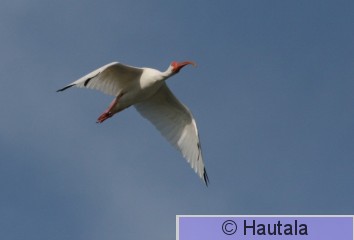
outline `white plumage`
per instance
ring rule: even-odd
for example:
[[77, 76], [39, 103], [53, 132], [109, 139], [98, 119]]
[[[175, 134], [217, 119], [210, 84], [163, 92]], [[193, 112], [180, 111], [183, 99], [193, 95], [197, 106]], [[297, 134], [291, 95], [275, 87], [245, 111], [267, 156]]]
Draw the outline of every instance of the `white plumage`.
[[196, 65], [192, 62], [172, 62], [168, 69], [164, 72], [149, 68], [139, 68], [126, 65], [117, 62], [113, 62], [102, 67], [88, 74], [57, 91], [63, 91], [73, 86], [90, 88], [101, 91], [107, 94], [116, 96], [106, 111], [98, 118], [97, 122], [101, 123], [115, 114], [133, 105], [142, 116], [150, 121], [171, 144], [178, 149], [203, 181], [208, 185], [208, 177], [204, 165], [197, 126], [190, 110], [177, 99], [166, 85], [165, 80], [177, 73], [185, 66], [189, 64]]

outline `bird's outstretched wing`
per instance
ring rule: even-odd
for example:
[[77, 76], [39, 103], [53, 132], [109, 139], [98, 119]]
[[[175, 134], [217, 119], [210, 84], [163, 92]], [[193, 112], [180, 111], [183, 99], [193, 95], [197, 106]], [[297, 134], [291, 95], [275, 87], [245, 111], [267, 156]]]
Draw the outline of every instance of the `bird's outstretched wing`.
[[164, 83], [155, 95], [140, 103], [134, 105], [140, 114], [151, 122], [170, 143], [178, 149], [190, 164], [200, 178], [204, 180], [205, 184], [208, 185], [208, 177], [204, 165], [199, 137], [196, 123], [189, 109], [180, 102], [178, 100], [169, 89], [165, 83]]
[[61, 89], [57, 90], [57, 92], [63, 91], [69, 88], [74, 86], [79, 87], [84, 87], [93, 89], [98, 90], [110, 95], [116, 96], [120, 89], [126, 84], [130, 81], [134, 80], [139, 79], [144, 69], [130, 66], [126, 65], [116, 62], [111, 63], [106, 65], [84, 76], [70, 84]]

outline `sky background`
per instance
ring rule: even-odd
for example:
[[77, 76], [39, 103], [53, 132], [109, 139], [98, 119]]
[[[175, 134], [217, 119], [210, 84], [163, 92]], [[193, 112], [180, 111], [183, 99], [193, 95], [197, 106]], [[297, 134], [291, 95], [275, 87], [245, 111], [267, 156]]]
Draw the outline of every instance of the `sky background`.
[[[175, 215], [180, 214], [354, 214], [354, 1], [263, 0], [209, 1], [202, 0], [188, 1], [153, 1], [117, 0], [87, 1], [1, 0], [0, 6], [0, 239], [58, 240], [63, 239], [175, 239]], [[131, 107], [100, 125], [95, 122], [113, 98], [92, 90], [74, 89], [61, 93], [55, 91], [97, 68], [115, 60], [130, 65], [165, 70], [172, 60], [192, 60], [199, 64], [197, 68], [186, 67], [179, 74], [168, 80], [168, 84], [178, 98], [192, 110], [198, 124], [206, 167], [210, 180], [210, 186], [206, 187], [178, 152], [165, 141], [149, 122], [144, 119]]]

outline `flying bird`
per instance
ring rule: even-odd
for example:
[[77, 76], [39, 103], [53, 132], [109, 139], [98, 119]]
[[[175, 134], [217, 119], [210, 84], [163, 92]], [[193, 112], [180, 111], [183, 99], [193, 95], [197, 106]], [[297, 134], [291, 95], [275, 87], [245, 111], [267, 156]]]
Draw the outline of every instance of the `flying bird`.
[[110, 118], [117, 113], [133, 105], [139, 113], [153, 124], [156, 128], [166, 139], [172, 145], [178, 149], [194, 170], [207, 186], [209, 181], [202, 157], [202, 152], [196, 122], [190, 110], [177, 99], [165, 83], [166, 80], [176, 74], [184, 67], [188, 65], [197, 66], [194, 62], [189, 61], [181, 62], [173, 61], [164, 73], [155, 69], [143, 67], [144, 68], [135, 67], [116, 62], [110, 63], [86, 75], [66, 86], [56, 91], [59, 92], [63, 91], [74, 86], [93, 89], [101, 91], [109, 95], [113, 95], [114, 99], [106, 110], [97, 118], [97, 123], [101, 123]]

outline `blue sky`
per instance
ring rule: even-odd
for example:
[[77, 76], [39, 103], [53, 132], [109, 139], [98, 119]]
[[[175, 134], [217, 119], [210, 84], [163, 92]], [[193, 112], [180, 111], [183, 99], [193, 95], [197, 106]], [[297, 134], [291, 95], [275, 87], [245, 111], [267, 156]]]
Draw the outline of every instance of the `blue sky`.
[[[354, 1], [200, 1], [43, 1], [5, 0], [0, 2], [0, 77], [1, 81], [0, 96], [1, 115], [0, 128], [0, 239], [175, 239], [175, 214], [354, 214], [354, 127], [354, 25]], [[80, 89], [72, 89], [60, 94], [55, 91], [85, 74], [109, 62], [118, 61], [131, 65], [165, 70], [172, 60], [192, 60], [198, 63], [198, 68], [186, 67], [179, 74], [168, 80], [168, 84], [178, 98], [191, 109], [198, 123], [206, 167], [210, 178], [210, 187], [206, 188], [176, 150], [168, 145], [151, 124], [131, 108], [100, 125], [94, 123], [113, 98], [98, 92]]]

